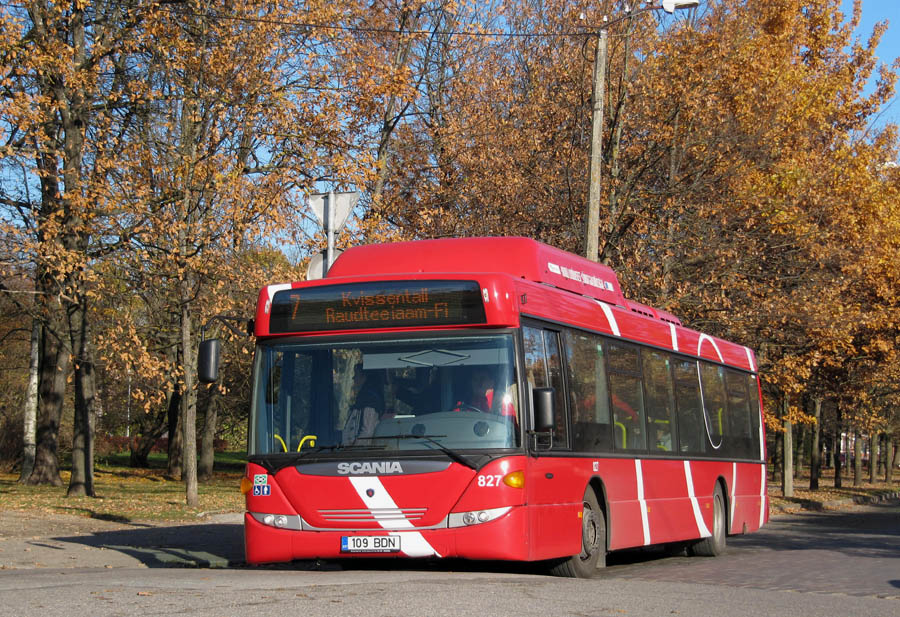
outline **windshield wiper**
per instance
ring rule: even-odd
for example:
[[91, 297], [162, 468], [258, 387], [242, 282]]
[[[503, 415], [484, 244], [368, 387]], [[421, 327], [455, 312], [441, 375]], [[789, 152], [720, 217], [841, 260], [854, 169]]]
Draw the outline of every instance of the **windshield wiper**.
[[[326, 445], [310, 448], [294, 453], [289, 453], [301, 458], [312, 455], [328, 452], [332, 452], [346, 450], [383, 450], [387, 447], [383, 445], [355, 443], [353, 444], [340, 444]], [[361, 439], [372, 439], [370, 438], [358, 438]]]
[[431, 444], [448, 456], [452, 460], [477, 471], [478, 467], [463, 455], [441, 444], [436, 438], [445, 437], [447, 435], [418, 435], [407, 433], [406, 434], [388, 435], [380, 435], [371, 438], [374, 439], [419, 439]]

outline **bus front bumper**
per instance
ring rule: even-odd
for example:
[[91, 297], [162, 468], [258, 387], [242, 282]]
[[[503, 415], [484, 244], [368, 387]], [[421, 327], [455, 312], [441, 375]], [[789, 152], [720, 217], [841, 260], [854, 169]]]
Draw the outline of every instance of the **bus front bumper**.
[[[247, 512], [244, 518], [244, 535], [246, 560], [250, 564], [256, 564], [311, 559], [340, 559], [361, 557], [442, 558], [455, 557], [479, 560], [529, 560], [530, 556], [527, 507], [514, 506], [497, 518], [488, 522], [461, 526], [432, 529], [417, 529], [412, 527], [401, 529], [314, 531], [276, 527], [286, 521], [277, 519], [278, 515], [257, 515]], [[256, 518], [265, 518], [265, 523]]]

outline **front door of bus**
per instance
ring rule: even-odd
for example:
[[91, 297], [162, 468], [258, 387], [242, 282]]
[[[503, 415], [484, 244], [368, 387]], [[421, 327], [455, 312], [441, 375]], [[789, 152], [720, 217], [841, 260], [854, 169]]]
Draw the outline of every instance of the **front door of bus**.
[[566, 406], [566, 394], [563, 374], [559, 332], [553, 329], [528, 325], [523, 328], [525, 378], [529, 402], [533, 388], [554, 388], [555, 426], [551, 436], [536, 436], [530, 445], [535, 456], [529, 457], [528, 476], [526, 480], [527, 500], [531, 508], [531, 520], [532, 558], [539, 559], [580, 552], [581, 522], [578, 516], [581, 510], [583, 488], [576, 487], [575, 475], [566, 469], [572, 465], [572, 459], [559, 457], [559, 453], [570, 450]]

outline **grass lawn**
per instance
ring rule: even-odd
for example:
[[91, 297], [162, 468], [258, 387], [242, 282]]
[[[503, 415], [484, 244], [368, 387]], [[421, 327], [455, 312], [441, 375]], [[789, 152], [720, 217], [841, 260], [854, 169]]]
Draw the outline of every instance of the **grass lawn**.
[[68, 470], [61, 471], [63, 487], [18, 485], [18, 473], [0, 473], [0, 510], [16, 510], [75, 515], [121, 522], [146, 520], [167, 521], [190, 521], [206, 514], [243, 511], [244, 498], [239, 489], [243, 468], [244, 452], [216, 454], [215, 474], [211, 481], [199, 485], [200, 506], [192, 509], [186, 506], [184, 482], [165, 478], [165, 454], [151, 455], [149, 469], [135, 469], [127, 466], [128, 453], [99, 457], [95, 464], [95, 497], [65, 497], [70, 475]]
[[900, 492], [900, 468], [894, 472], [894, 481], [890, 484], [885, 483], [881, 474], [875, 483], [869, 483], [867, 470], [863, 475], [864, 482], [858, 487], [853, 487], [853, 472], [842, 475], [842, 488], [834, 488], [834, 468], [827, 468], [822, 470], [819, 481], [819, 489], [815, 491], [809, 490], [809, 474], [807, 469], [794, 478], [794, 493], [792, 497], [783, 497], [780, 479], [772, 482], [770, 473], [768, 489], [769, 498], [771, 506], [788, 512], [803, 509], [822, 510], [849, 499], [870, 498], [884, 494]]
[[[212, 481], [199, 484], [200, 504], [199, 508], [188, 508], [185, 503], [185, 488], [182, 482], [165, 478], [166, 454], [150, 454], [150, 469], [136, 469], [128, 467], [128, 453], [99, 457], [95, 464], [95, 490], [97, 497], [66, 497], [70, 471], [61, 471], [64, 486], [60, 487], [39, 486], [35, 487], [18, 484], [18, 473], [0, 473], [0, 510], [17, 510], [75, 515], [121, 522], [142, 521], [190, 521], [206, 514], [244, 511], [244, 499], [239, 489], [245, 461], [243, 452], [216, 453], [215, 473]], [[822, 472], [819, 491], [808, 491], [808, 475], [798, 475], [794, 482], [794, 497], [782, 497], [780, 482], [769, 482], [770, 503], [780, 511], [798, 511], [802, 509], [822, 509], [843, 500], [900, 491], [900, 469], [893, 484], [863, 482], [861, 487], [853, 488], [852, 475], [843, 479], [843, 489], [833, 489], [833, 470], [827, 469]]]

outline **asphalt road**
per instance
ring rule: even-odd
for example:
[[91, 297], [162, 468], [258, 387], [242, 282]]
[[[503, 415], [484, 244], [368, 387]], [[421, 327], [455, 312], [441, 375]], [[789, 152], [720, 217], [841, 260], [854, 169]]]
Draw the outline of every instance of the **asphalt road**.
[[374, 561], [328, 564], [297, 563], [286, 566], [251, 568], [242, 566], [241, 528], [234, 515], [202, 524], [159, 527], [55, 519], [51, 530], [44, 519], [26, 520], [0, 511], [0, 615], [28, 617], [51, 615], [82, 616], [176, 614], [220, 617], [230, 615], [396, 616], [401, 615], [455, 616], [532, 615], [615, 616], [708, 615], [717, 617], [835, 615], [900, 617], [900, 505], [860, 506], [847, 511], [776, 516], [762, 532], [729, 539], [727, 554], [718, 558], [671, 557], [651, 550], [613, 554], [609, 566], [590, 581], [545, 577], [529, 567], [495, 563]]

